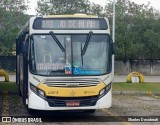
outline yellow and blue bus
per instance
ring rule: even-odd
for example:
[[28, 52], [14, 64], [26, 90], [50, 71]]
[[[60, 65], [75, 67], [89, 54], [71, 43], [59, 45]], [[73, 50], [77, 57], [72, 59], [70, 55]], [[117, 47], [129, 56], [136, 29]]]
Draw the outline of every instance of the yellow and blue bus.
[[38, 110], [81, 110], [91, 112], [93, 112], [97, 109], [107, 108], [111, 107], [112, 103], [112, 97], [111, 84], [113, 79], [112, 72], [113, 65], [112, 64], [112, 60], [114, 52], [112, 39], [111, 39], [108, 18], [101, 18], [97, 16], [82, 14], [75, 14], [73, 15], [59, 15], [41, 16], [37, 16], [31, 17], [23, 28], [18, 35], [16, 42], [16, 54], [17, 60], [16, 71], [17, 69], [16, 78], [16, 82], [19, 87], [19, 95], [22, 96], [24, 104], [28, 107], [29, 110], [35, 109]]

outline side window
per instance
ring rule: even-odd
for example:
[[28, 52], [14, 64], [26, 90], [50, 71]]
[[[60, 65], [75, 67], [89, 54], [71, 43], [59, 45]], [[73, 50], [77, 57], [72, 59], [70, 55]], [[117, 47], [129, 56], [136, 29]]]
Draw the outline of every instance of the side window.
[[30, 60], [29, 58], [30, 62], [29, 60], [31, 70], [34, 71], [36, 70], [35, 62], [34, 53], [34, 47], [33, 38], [31, 38], [30, 45], [30, 53], [29, 51], [30, 55]]

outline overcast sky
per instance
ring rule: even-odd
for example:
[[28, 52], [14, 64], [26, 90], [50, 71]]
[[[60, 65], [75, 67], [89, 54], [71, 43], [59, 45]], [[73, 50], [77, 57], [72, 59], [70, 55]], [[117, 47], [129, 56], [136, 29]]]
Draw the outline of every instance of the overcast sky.
[[[129, 0], [132, 1], [138, 4], [144, 4], [142, 3], [147, 4], [149, 1], [151, 3], [151, 7], [152, 5], [155, 9], [159, 9], [160, 11], [160, 0]], [[29, 6], [30, 8], [27, 12], [27, 14], [34, 15], [36, 14], [36, 11], [35, 10], [37, 6], [37, 0], [29, 0], [30, 2]], [[102, 5], [103, 7], [107, 2], [109, 0], [90, 0], [90, 1], [95, 3], [98, 4]]]

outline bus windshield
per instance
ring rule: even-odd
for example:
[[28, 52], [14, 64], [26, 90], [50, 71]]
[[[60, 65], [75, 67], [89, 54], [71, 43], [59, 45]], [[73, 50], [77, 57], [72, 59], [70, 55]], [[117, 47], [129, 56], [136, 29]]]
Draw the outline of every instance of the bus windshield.
[[83, 50], [84, 47], [86, 43], [86, 39], [88, 38], [88, 34], [79, 34], [59, 35], [61, 34], [56, 35], [55, 34], [56, 38], [61, 45], [65, 50], [66, 51], [62, 51], [60, 47], [56, 42], [51, 35], [52, 34], [41, 34], [37, 35], [33, 35], [31, 40], [30, 59], [30, 71], [34, 74], [48, 76], [64, 76], [68, 75], [77, 76], [81, 75], [84, 76], [95, 75], [99, 75], [109, 73], [111, 68], [111, 64], [110, 60], [111, 60], [110, 48], [109, 35], [105, 34], [94, 34], [91, 36], [84, 54], [82, 54]]

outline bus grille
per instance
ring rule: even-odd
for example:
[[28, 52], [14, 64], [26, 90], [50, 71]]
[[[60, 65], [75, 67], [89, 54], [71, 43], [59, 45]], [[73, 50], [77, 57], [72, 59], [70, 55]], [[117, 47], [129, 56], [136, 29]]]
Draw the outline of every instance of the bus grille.
[[95, 106], [97, 102], [98, 98], [98, 96], [92, 96], [88, 97], [47, 97], [47, 100], [50, 107], [66, 107], [66, 102], [69, 101], [79, 101], [80, 102], [80, 106], [79, 107], [91, 106]]
[[98, 78], [77, 78], [73, 79], [48, 79], [43, 83], [50, 87], [84, 87], [95, 86], [101, 82]]

